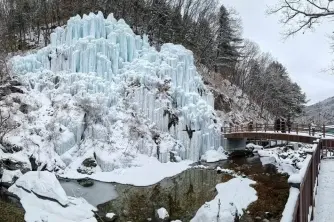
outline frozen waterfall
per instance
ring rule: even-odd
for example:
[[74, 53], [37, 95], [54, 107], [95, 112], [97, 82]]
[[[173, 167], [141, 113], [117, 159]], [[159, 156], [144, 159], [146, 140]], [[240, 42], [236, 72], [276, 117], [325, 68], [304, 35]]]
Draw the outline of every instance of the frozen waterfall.
[[[199, 74], [197, 73], [192, 52], [180, 45], [164, 44], [159, 52], [149, 45], [148, 37], [135, 35], [130, 27], [122, 19], [116, 20], [111, 13], [106, 20], [101, 12], [100, 13], [73, 17], [68, 21], [66, 26], [56, 28], [50, 37], [51, 44], [34, 53], [23, 56], [17, 56], [12, 59], [12, 69], [32, 90], [45, 91], [50, 95], [55, 92], [67, 93], [75, 97], [94, 97], [98, 99], [105, 115], [111, 115], [121, 109], [129, 109], [119, 105], [121, 101], [130, 104], [132, 109], [157, 127], [161, 132], [168, 133], [185, 148], [179, 149], [171, 147], [166, 150], [160, 149], [159, 159], [163, 162], [169, 161], [169, 151], [175, 150], [182, 159], [189, 159], [197, 161], [204, 152], [210, 149], [217, 149], [221, 144], [220, 122], [215, 115], [213, 107], [214, 99], [212, 93], [207, 90]], [[84, 130], [82, 126], [68, 123], [70, 120], [61, 122], [75, 135], [76, 143], [80, 140]], [[144, 141], [137, 143], [142, 153], [155, 156], [155, 151], [148, 151]], [[51, 74], [58, 77], [52, 81], [56, 84], [51, 86], [46, 80]], [[65, 152], [72, 147], [61, 146], [61, 153]], [[73, 139], [68, 144], [74, 145]], [[90, 133], [90, 137], [94, 137], [94, 133]]]

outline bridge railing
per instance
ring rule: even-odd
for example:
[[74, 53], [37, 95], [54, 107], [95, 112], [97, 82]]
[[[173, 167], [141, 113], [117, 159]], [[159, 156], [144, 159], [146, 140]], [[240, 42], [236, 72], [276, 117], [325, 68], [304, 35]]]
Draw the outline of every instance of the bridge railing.
[[318, 126], [320, 125], [302, 124], [292, 123], [291, 125], [283, 124], [266, 124], [254, 123], [252, 124], [244, 124], [238, 125], [231, 127], [222, 127], [222, 131], [224, 134], [240, 132], [273, 132], [288, 133], [301, 134], [305, 134], [313, 136], [320, 133], [325, 137], [326, 131], [325, 125]]
[[[334, 149], [334, 139], [321, 139], [318, 143], [313, 145], [313, 149], [308, 152], [311, 156], [311, 158], [308, 158], [304, 161], [307, 161], [300, 171], [299, 175], [295, 176], [295, 175], [289, 177], [289, 183], [292, 189], [298, 189], [299, 193], [296, 200], [294, 204], [294, 208], [291, 215], [289, 215], [291, 205], [287, 204], [283, 214], [282, 222], [305, 222], [312, 221], [314, 216], [315, 198], [317, 192], [318, 180], [318, 176], [320, 168], [320, 163], [322, 156], [322, 150], [327, 149]], [[293, 193], [290, 188], [290, 194], [289, 199], [293, 198]], [[297, 180], [300, 179], [300, 181]]]

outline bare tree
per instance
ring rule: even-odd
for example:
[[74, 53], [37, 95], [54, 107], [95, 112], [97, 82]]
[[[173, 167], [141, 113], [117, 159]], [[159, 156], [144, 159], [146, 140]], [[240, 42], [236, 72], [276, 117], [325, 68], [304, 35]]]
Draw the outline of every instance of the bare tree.
[[10, 105], [4, 104], [0, 104], [0, 144], [4, 143], [3, 142], [4, 137], [10, 132], [16, 128], [17, 128], [17, 124], [11, 119], [10, 111], [6, 112], [5, 109], [6, 107], [8, 110], [9, 106]]
[[314, 25], [320, 23], [322, 19], [332, 19], [334, 16], [334, 9], [333, 0], [280, 0], [280, 3], [274, 7], [270, 8], [268, 11], [269, 14], [279, 13], [283, 15], [281, 22], [286, 25], [288, 25], [288, 28], [285, 34], [286, 37], [293, 35], [301, 31], [304, 31], [308, 29], [314, 28]]

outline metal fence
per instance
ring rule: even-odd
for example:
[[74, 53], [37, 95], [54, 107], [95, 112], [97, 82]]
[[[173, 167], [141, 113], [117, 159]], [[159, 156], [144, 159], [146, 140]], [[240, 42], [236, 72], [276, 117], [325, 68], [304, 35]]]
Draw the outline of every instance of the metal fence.
[[238, 125], [231, 127], [222, 127], [222, 131], [224, 134], [242, 132], [267, 132], [288, 133], [303, 134], [307, 134], [313, 136], [320, 133], [324, 138], [326, 134], [326, 129], [325, 125], [321, 125], [301, 124], [293, 124], [289, 125], [285, 124], [266, 124], [252, 123], [250, 124], [244, 124]]

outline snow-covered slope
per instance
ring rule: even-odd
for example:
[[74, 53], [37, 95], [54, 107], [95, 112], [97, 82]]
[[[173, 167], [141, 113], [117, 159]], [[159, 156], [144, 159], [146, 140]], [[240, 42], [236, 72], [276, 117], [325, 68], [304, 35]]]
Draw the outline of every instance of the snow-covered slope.
[[149, 45], [147, 36], [136, 36], [123, 19], [115, 20], [111, 13], [106, 20], [101, 13], [91, 15], [77, 16], [70, 19], [65, 27], [59, 27], [51, 35], [51, 45], [26, 55], [14, 57], [11, 61], [12, 72], [23, 84], [24, 94], [14, 93], [7, 99], [14, 111], [14, 119], [22, 124], [5, 138], [8, 143], [22, 148], [25, 155], [35, 157], [40, 168], [63, 170], [72, 170], [89, 174], [101, 171], [111, 171], [115, 169], [142, 165], [140, 154], [156, 157], [162, 162], [170, 161], [170, 152], [179, 157], [196, 161], [208, 150], [220, 147], [220, 122], [213, 109], [214, 101], [213, 95], [205, 86], [195, 67], [192, 52], [179, 45], [164, 44], [159, 52]]
[[222, 75], [209, 71], [205, 66], [199, 66], [200, 73], [202, 74], [205, 83], [209, 90], [213, 92], [214, 96], [214, 107], [216, 112], [220, 119], [224, 121], [226, 125], [233, 125], [246, 124], [250, 121], [253, 121], [255, 123], [273, 123], [274, 118], [272, 114], [265, 110], [261, 110], [260, 106], [250, 100], [250, 99], [238, 86], [231, 84], [228, 80], [224, 79]]
[[329, 125], [334, 124], [334, 97], [330, 97], [330, 98], [324, 100], [313, 105], [312, 105], [305, 107], [304, 111], [304, 115], [298, 119], [300, 123], [308, 124], [313, 121], [314, 123], [319, 124], [325, 124]]

